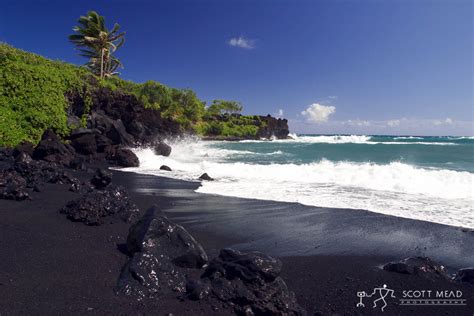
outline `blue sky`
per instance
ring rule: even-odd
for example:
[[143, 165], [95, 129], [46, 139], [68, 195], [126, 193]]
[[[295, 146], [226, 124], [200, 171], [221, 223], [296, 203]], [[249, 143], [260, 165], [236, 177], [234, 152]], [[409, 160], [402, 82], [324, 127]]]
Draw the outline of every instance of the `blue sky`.
[[473, 5], [471, 1], [416, 1], [130, 1], [16, 1], [0, 1], [0, 39], [17, 47], [53, 58], [80, 64], [84, 62], [75, 52], [67, 37], [79, 16], [93, 9], [106, 16], [108, 23], [119, 22], [127, 33], [127, 42], [118, 54], [126, 67], [121, 72], [123, 78], [140, 82], [152, 79], [174, 87], [191, 88], [204, 100], [227, 99], [242, 101], [247, 114], [280, 114], [289, 119], [292, 132], [337, 133], [473, 135], [473, 19]]

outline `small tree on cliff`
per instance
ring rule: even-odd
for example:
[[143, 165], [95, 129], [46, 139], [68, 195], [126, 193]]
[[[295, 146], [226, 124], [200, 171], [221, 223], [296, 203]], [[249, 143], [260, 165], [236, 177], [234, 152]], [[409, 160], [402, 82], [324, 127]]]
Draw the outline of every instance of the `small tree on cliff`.
[[242, 106], [239, 102], [233, 101], [217, 100], [213, 100], [212, 104], [209, 106], [207, 110], [210, 115], [232, 114], [238, 114], [242, 111], [243, 107]]
[[78, 21], [78, 25], [72, 29], [76, 33], [69, 36], [69, 40], [79, 48], [80, 55], [89, 59], [87, 65], [94, 73], [102, 78], [108, 77], [117, 74], [116, 70], [123, 64], [112, 54], [123, 45], [125, 32], [119, 33], [120, 25], [116, 23], [110, 32], [105, 25], [105, 18], [94, 11], [89, 11], [86, 16], [81, 16]]

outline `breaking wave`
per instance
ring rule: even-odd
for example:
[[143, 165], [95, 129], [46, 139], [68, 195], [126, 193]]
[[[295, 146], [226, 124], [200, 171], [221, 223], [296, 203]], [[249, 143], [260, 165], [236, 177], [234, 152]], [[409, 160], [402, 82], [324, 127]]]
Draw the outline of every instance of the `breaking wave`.
[[[306, 164], [284, 163], [251, 163], [243, 157], [263, 155], [284, 155], [280, 150], [267, 153], [258, 153], [247, 150], [234, 150], [215, 147], [213, 142], [175, 142], [170, 157], [156, 156], [151, 149], [140, 149], [135, 151], [140, 160], [140, 167], [125, 170], [188, 180], [195, 180], [205, 171], [217, 180], [212, 182], [203, 182], [196, 192], [238, 197], [301, 203], [314, 206], [362, 209], [397, 216], [423, 220], [458, 226], [474, 228], [474, 173], [434, 168], [423, 168], [396, 161], [387, 164], [361, 163], [346, 161], [335, 162], [324, 159]], [[368, 142], [370, 136], [324, 137], [318, 136], [320, 141], [359, 142]], [[173, 172], [159, 171], [160, 165], [169, 165]]]

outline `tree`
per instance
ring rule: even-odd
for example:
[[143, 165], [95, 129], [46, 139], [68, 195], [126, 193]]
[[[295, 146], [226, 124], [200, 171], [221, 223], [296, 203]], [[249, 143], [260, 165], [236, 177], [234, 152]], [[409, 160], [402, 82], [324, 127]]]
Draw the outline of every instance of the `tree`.
[[237, 114], [241, 112], [243, 108], [241, 104], [239, 102], [233, 101], [217, 100], [213, 100], [212, 104], [209, 106], [207, 110], [210, 115], [232, 114]]
[[81, 16], [78, 21], [79, 25], [74, 27], [73, 30], [76, 33], [69, 36], [69, 40], [79, 48], [80, 55], [89, 59], [87, 65], [94, 73], [102, 78], [108, 77], [117, 74], [116, 70], [122, 66], [121, 62], [112, 54], [123, 45], [125, 32], [119, 33], [120, 25], [116, 23], [110, 32], [105, 25], [105, 18], [94, 11], [89, 11], [86, 16]]

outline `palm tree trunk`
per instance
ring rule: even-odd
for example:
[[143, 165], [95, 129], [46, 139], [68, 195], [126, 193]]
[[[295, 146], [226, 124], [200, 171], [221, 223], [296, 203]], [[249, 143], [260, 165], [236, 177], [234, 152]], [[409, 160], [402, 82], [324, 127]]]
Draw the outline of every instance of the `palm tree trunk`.
[[100, 68], [101, 66], [100, 71], [100, 78], [104, 78], [104, 50], [102, 47], [101, 52], [101, 63]]

